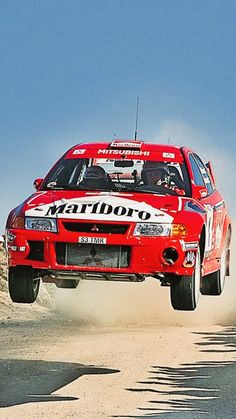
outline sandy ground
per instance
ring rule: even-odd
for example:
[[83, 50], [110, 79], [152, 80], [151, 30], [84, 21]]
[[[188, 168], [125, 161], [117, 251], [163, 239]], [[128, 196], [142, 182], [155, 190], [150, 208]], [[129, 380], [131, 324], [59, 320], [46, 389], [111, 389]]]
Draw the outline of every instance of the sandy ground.
[[195, 313], [184, 313], [172, 311], [169, 300], [169, 289], [160, 287], [156, 281], [152, 280], [139, 284], [81, 282], [76, 290], [54, 290], [53, 295], [42, 287], [39, 303], [27, 306], [10, 303], [5, 291], [4, 267], [1, 281], [0, 318], [0, 418], [66, 418], [71, 417], [92, 418], [144, 418], [148, 417], [179, 418], [236, 418], [236, 403], [235, 399], [236, 383], [235, 376], [236, 328], [235, 291], [234, 273], [227, 281], [223, 295], [219, 297], [202, 297]]

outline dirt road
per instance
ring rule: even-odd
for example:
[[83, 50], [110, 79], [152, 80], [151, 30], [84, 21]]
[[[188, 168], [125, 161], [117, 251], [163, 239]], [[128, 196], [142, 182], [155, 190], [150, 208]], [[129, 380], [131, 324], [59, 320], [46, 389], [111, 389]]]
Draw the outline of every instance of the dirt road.
[[56, 310], [49, 310], [27, 307], [27, 317], [21, 305], [5, 315], [1, 322], [0, 353], [0, 418], [65, 418], [72, 417], [91, 418], [128, 417], [139, 418], [151, 417], [178, 418], [236, 418], [236, 403], [235, 399], [236, 385], [235, 375], [236, 371], [236, 327], [232, 295], [233, 285], [229, 283], [225, 293], [219, 300], [205, 299], [195, 313], [175, 313], [169, 306], [167, 290], [156, 288], [156, 284], [142, 285], [136, 289], [133, 285], [91, 284], [86, 283], [75, 293], [61, 291], [56, 299]]

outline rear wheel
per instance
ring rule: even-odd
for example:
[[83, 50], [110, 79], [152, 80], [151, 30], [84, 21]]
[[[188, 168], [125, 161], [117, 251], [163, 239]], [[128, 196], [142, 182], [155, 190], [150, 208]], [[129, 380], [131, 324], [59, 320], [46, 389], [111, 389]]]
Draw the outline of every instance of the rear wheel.
[[32, 267], [24, 266], [18, 266], [16, 267], [10, 267], [8, 276], [9, 290], [10, 296], [13, 302], [22, 303], [33, 303], [36, 299], [39, 291], [40, 279], [34, 277], [34, 271]]
[[195, 267], [194, 271], [192, 275], [186, 275], [180, 276], [174, 280], [171, 284], [171, 289], [170, 287], [171, 295], [171, 301], [172, 307], [176, 310], [195, 310], [198, 302], [200, 291], [201, 267], [200, 249], [198, 249], [195, 262]]
[[227, 256], [228, 250], [225, 248], [222, 253], [221, 257], [220, 268], [218, 271], [214, 272], [203, 277], [201, 281], [201, 294], [204, 295], [221, 295], [222, 292], [224, 287], [227, 268]]

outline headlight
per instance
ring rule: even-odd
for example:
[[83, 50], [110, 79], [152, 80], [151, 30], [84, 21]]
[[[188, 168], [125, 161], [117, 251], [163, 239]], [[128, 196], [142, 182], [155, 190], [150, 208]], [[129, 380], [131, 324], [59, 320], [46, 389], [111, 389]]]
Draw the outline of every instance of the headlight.
[[187, 229], [185, 225], [181, 224], [163, 224], [157, 223], [153, 224], [149, 223], [137, 223], [135, 228], [134, 231], [134, 236], [164, 236], [181, 237], [185, 237], [187, 234]]
[[137, 236], [169, 236], [171, 231], [171, 225], [169, 224], [157, 224], [141, 223], [137, 223], [134, 231], [134, 235]]
[[25, 229], [41, 231], [57, 232], [57, 223], [55, 219], [51, 218], [36, 218], [26, 217], [25, 220]]

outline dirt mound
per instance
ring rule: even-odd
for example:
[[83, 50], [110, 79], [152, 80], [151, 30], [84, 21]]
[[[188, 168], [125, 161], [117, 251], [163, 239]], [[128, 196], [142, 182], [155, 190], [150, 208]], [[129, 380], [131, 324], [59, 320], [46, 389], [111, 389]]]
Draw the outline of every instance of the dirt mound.
[[48, 286], [44, 286], [41, 282], [40, 292], [37, 301], [33, 304], [16, 304], [12, 302], [9, 296], [8, 290], [7, 273], [7, 259], [6, 254], [4, 249], [0, 248], [0, 319], [1, 323], [10, 320], [22, 320], [31, 319], [42, 315], [50, 310], [54, 307], [54, 300], [53, 296], [52, 287]]
[[0, 292], [6, 292], [7, 290], [7, 263], [5, 251], [1, 248], [0, 249]]

